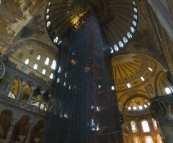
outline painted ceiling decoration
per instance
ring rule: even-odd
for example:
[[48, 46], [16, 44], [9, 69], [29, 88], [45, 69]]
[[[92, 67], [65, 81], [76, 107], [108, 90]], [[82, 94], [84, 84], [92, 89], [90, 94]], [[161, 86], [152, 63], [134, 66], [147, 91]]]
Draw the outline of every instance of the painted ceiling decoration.
[[101, 27], [101, 29], [105, 36], [108, 41], [110, 48], [110, 53], [113, 53], [118, 51], [124, 47], [130, 40], [133, 36], [136, 31], [138, 23], [138, 12], [136, 4], [133, 0], [115, 0], [117, 1], [111, 0], [100, 0], [102, 1], [96, 0], [92, 0], [94, 1], [88, 0], [67, 0], [69, 1], [63, 0], [48, 0], [45, 17], [46, 21], [46, 26], [49, 34], [53, 42], [58, 45], [61, 43], [66, 32], [71, 28], [74, 30], [79, 30], [81, 26], [85, 23], [85, 16], [89, 11], [93, 11], [97, 13], [98, 17]]

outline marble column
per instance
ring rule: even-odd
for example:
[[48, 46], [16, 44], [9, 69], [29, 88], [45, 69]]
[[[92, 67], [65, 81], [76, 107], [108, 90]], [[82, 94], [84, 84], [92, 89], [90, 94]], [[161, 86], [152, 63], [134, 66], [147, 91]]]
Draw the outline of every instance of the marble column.
[[29, 99], [27, 104], [31, 105], [29, 104], [31, 104], [31, 100], [33, 96], [34, 91], [36, 88], [37, 87], [33, 86], [31, 88], [32, 91], [29, 97]]
[[10, 142], [13, 132], [15, 126], [18, 121], [19, 120], [14, 119], [11, 119], [11, 122], [10, 127], [8, 133], [6, 137], [6, 139], [5, 143], [10, 143]]
[[40, 102], [39, 100], [38, 108], [40, 109], [41, 104], [42, 102], [43, 96], [45, 92], [46, 91], [41, 91], [40, 94], [41, 92]]
[[32, 134], [32, 130], [35, 125], [36, 124], [30, 123], [29, 124], [29, 128], [25, 142], [26, 143], [30, 143], [31, 136]]
[[16, 99], [18, 102], [20, 100], [23, 88], [26, 83], [25, 81], [22, 81], [20, 89], [18, 95]]

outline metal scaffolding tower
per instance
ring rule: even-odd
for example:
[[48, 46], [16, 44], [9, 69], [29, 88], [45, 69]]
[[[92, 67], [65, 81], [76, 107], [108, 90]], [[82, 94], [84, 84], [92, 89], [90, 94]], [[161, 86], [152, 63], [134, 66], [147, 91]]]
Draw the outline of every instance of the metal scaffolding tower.
[[46, 143], [50, 142], [53, 143], [118, 143], [122, 143], [121, 132], [121, 128], [119, 122], [119, 114], [118, 110], [114, 83], [110, 63], [110, 59], [109, 48], [106, 48], [105, 43], [102, 39], [102, 35], [97, 16], [93, 11], [90, 11], [86, 16], [85, 22], [78, 31], [69, 30], [66, 36], [61, 45], [58, 62], [56, 74], [53, 86], [51, 106], [47, 121], [46, 128], [45, 137], [42, 142]]

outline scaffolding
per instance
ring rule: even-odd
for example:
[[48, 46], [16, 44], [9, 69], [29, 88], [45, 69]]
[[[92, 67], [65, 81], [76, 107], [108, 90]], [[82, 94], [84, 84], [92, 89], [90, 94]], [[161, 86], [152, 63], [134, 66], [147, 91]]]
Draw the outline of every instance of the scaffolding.
[[66, 36], [61, 45], [57, 68], [55, 79], [53, 85], [52, 98], [50, 111], [47, 119], [46, 130], [43, 142], [46, 143], [50, 142], [53, 143], [122, 143], [121, 130], [119, 122], [119, 115], [115, 91], [115, 89], [110, 63], [110, 58], [109, 49], [103, 41], [102, 35], [98, 19], [96, 14], [92, 11], [91, 11], [86, 14], [85, 24], [81, 26], [79, 30], [75, 31], [69, 30]]

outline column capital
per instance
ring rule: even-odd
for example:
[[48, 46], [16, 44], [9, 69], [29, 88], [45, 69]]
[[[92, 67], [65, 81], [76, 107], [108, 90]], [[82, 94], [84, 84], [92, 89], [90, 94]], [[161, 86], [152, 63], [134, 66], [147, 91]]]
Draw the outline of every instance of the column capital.
[[42, 91], [44, 90], [40, 91], [41, 95], [45, 93], [46, 93], [46, 91]]
[[37, 125], [35, 123], [31, 123], [30, 121], [29, 125], [29, 129], [32, 130], [34, 127], [35, 126]]
[[38, 87], [33, 86], [32, 85], [31, 90], [34, 90]]
[[21, 84], [23, 86], [28, 82], [22, 81]]
[[13, 126], [17, 125], [15, 124], [20, 120], [11, 118], [10, 121], [11, 125]]

